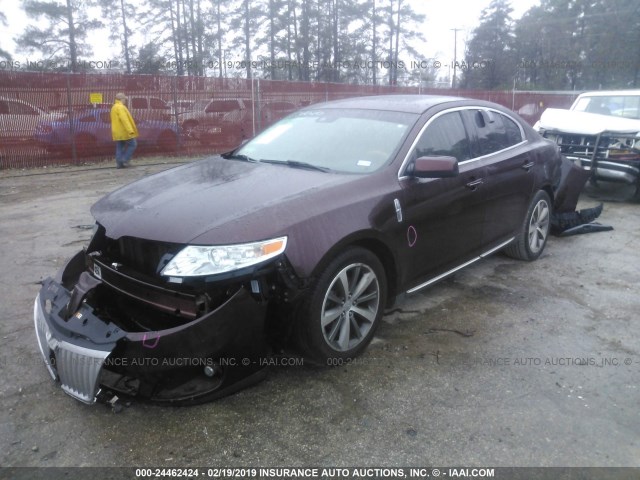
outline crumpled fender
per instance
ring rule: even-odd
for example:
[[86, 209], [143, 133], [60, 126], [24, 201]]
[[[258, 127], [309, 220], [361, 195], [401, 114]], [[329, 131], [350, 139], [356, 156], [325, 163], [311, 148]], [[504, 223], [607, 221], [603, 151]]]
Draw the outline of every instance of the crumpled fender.
[[580, 194], [592, 172], [583, 169], [564, 156], [561, 157], [560, 172], [557, 183], [554, 189], [555, 198], [554, 209], [555, 213], [563, 213], [575, 211]]

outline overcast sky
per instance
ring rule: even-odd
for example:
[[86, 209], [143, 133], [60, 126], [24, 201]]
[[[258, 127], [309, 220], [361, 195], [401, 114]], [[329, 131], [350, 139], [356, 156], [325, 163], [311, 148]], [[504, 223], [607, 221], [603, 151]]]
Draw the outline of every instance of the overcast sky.
[[[464, 42], [472, 31], [477, 25], [481, 11], [489, 5], [491, 0], [408, 0], [413, 6], [415, 10], [426, 15], [427, 20], [423, 31], [427, 43], [419, 48], [421, 58], [435, 58], [447, 63], [453, 60], [454, 40], [454, 34], [453, 29], [462, 29], [457, 32], [458, 44], [458, 59], [461, 59], [464, 52]], [[0, 0], [0, 11], [6, 15], [9, 26], [6, 32], [4, 27], [0, 46], [14, 55], [17, 60], [29, 57], [25, 54], [16, 52], [13, 38], [21, 33], [28, 20], [26, 16], [20, 7], [20, 2], [15, 0]], [[106, 41], [106, 34], [95, 34], [92, 43], [95, 60], [109, 60], [118, 55], [120, 48], [111, 49]], [[513, 17], [518, 18], [531, 7], [539, 4], [539, 0], [511, 0], [511, 4], [514, 10]]]

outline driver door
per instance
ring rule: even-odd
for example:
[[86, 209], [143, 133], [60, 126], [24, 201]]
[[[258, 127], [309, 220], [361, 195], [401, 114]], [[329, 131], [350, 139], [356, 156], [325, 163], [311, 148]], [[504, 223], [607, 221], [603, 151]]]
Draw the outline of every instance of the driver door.
[[[399, 239], [400, 249], [399, 256], [404, 267], [404, 284], [414, 285], [437, 276], [461, 265], [478, 255], [482, 250], [482, 236], [484, 216], [484, 206], [485, 168], [481, 162], [473, 160], [470, 140], [459, 110], [439, 114], [426, 124], [411, 151], [404, 174], [401, 178], [402, 194], [401, 206], [402, 220], [398, 235], [405, 238]], [[416, 159], [425, 156], [451, 156], [458, 160], [459, 175], [450, 178], [420, 179], [412, 176], [411, 171]]]

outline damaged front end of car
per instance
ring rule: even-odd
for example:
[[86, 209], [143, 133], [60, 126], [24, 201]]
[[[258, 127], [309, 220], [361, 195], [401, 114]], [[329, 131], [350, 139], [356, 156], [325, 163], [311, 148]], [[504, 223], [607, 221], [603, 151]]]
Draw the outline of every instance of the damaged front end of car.
[[[229, 394], [263, 379], [269, 347], [265, 334], [265, 323], [271, 296], [287, 296], [280, 286], [290, 274], [283, 253], [287, 237], [250, 245], [247, 251], [232, 250], [226, 257], [220, 251], [212, 252], [213, 247], [194, 247], [125, 237], [117, 240], [106, 237], [104, 228], [99, 225], [87, 249], [76, 254], [60, 271], [56, 277], [45, 280], [34, 305], [34, 319], [39, 347], [50, 374], [68, 395], [87, 404], [120, 396], [147, 399], [155, 403], [176, 404], [197, 404]], [[206, 249], [206, 258], [218, 254], [219, 267], [212, 267], [193, 250]], [[257, 256], [258, 262], [246, 259], [234, 260], [232, 256]]]
[[640, 121], [633, 119], [611, 117], [597, 114], [556, 109], [547, 109], [536, 126], [539, 133], [559, 146], [561, 153], [590, 174], [590, 180], [594, 185], [599, 181], [618, 183], [635, 186], [635, 199], [640, 198]]

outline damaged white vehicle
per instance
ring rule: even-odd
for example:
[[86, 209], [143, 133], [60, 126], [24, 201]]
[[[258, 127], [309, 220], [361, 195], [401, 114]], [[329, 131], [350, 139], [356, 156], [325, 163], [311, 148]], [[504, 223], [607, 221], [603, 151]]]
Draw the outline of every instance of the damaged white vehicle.
[[627, 90], [623, 91], [602, 91], [582, 93], [575, 101], [569, 110], [550, 108], [544, 112], [534, 128], [545, 137], [554, 141], [558, 144], [563, 154], [586, 170], [591, 171], [591, 182], [596, 185], [598, 181], [617, 182], [635, 186], [634, 199], [640, 199], [640, 90]]

